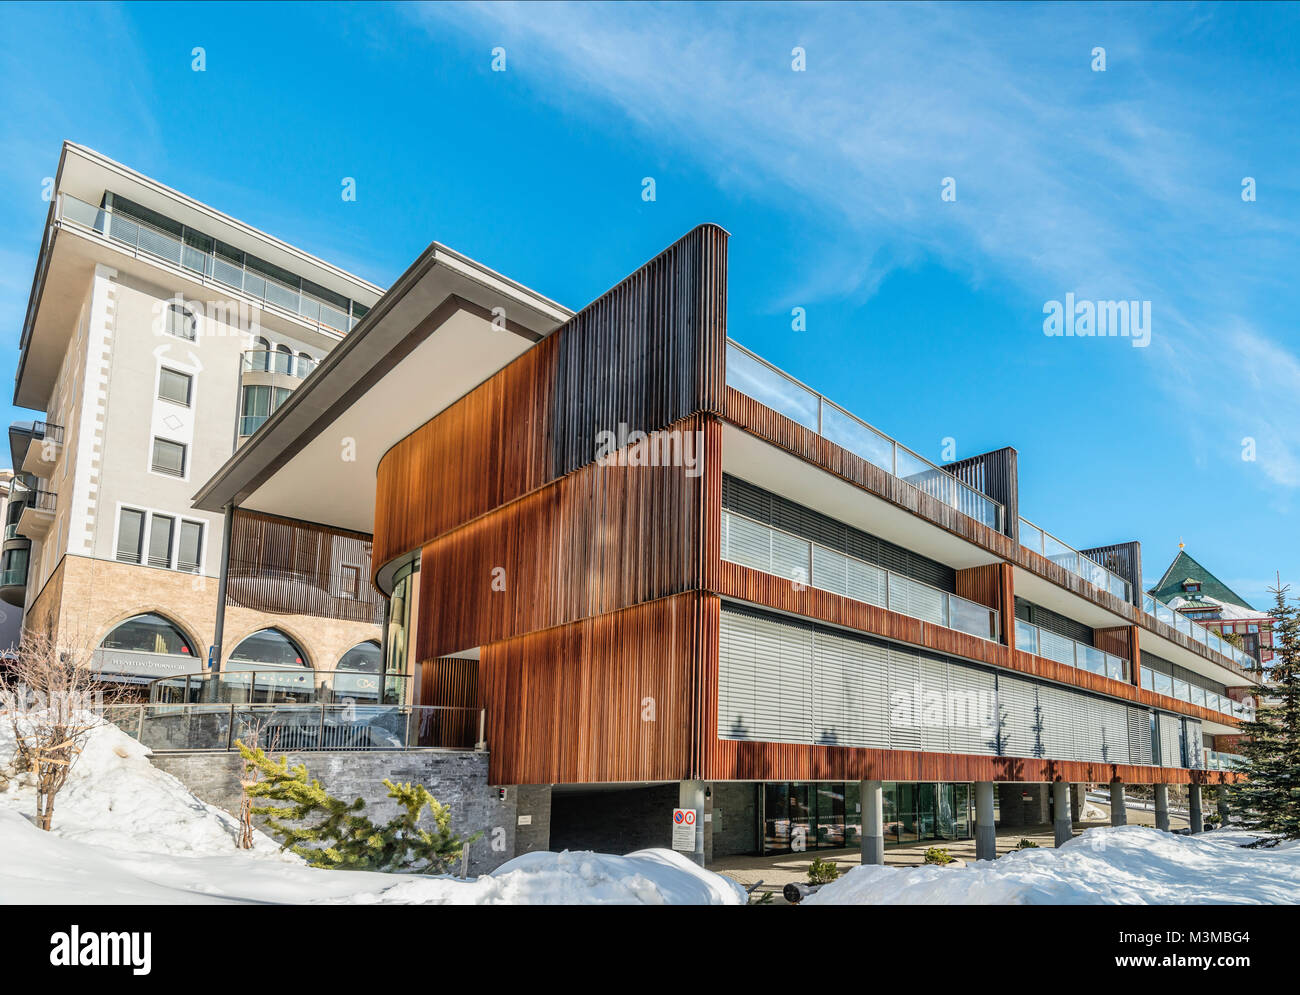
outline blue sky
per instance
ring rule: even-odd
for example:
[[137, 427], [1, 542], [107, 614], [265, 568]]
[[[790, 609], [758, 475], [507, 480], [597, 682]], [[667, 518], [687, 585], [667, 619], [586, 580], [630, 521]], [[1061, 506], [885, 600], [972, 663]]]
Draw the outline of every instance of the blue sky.
[[[1300, 395], [1300, 240], [1298, 8], [1290, 5], [886, 6], [293, 6], [7, 6], [0, 48], [0, 322], [2, 375], [9, 382], [46, 207], [39, 196], [65, 138], [87, 145], [380, 284], [388, 284], [430, 240], [442, 241], [572, 307], [580, 307], [698, 222], [715, 221], [731, 231], [730, 335], [933, 460], [951, 436], [960, 457], [1008, 444], [1019, 449], [1022, 514], [1078, 547], [1140, 538], [1148, 581], [1157, 579], [1179, 543], [1259, 607], [1275, 571], [1297, 582]], [[1044, 336], [1044, 305], [1070, 292], [1079, 299], [1151, 301], [1152, 342]], [[341, 178], [356, 178], [357, 201], [341, 200]], [[193, 47], [206, 49], [206, 72], [191, 71]], [[807, 330], [791, 331], [793, 307], [806, 309]], [[506, 49], [506, 71], [492, 72], [492, 48]], [[642, 178], [655, 178], [656, 201], [642, 201]], [[1243, 178], [1254, 177], [1257, 200], [1242, 200]], [[793, 48], [805, 50], [806, 70], [791, 70]], [[955, 180], [956, 201], [941, 199], [944, 177]], [[1092, 70], [1096, 47], [1105, 48], [1105, 72]]]

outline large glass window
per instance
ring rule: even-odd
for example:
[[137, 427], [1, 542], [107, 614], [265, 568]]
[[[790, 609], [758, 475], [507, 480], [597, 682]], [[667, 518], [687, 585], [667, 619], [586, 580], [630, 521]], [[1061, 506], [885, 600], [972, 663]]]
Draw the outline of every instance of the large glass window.
[[250, 385], [244, 387], [241, 402], [240, 436], [252, 435], [291, 394], [291, 389], [264, 385]]
[[175, 521], [172, 517], [154, 514], [151, 518], [148, 562], [150, 566], [167, 568], [171, 566], [172, 545]]
[[269, 669], [280, 668], [309, 668], [305, 654], [290, 637], [278, 629], [270, 628], [258, 631], [242, 640], [230, 655], [229, 664], [239, 664], [231, 669], [249, 670], [263, 665]]
[[342, 657], [337, 665], [333, 688], [336, 696], [347, 696], [362, 700], [377, 701], [382, 667], [382, 655], [378, 641], [366, 641], [355, 646]]
[[165, 654], [195, 655], [194, 647], [181, 631], [165, 617], [154, 613], [146, 613], [131, 618], [117, 626], [101, 643], [101, 648]]
[[352, 671], [371, 674], [376, 674], [380, 673], [381, 655], [379, 643], [375, 641], [366, 641], [350, 649], [339, 661], [337, 669], [341, 671]]

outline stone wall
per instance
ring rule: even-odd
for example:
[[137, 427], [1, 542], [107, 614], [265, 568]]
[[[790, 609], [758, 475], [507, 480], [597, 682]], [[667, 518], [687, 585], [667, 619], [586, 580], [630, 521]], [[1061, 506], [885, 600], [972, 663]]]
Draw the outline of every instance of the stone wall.
[[[382, 781], [423, 783], [439, 801], [451, 807], [453, 831], [465, 837], [479, 830], [484, 835], [470, 846], [469, 873], [484, 874], [521, 852], [549, 849], [550, 787], [544, 786], [509, 787], [501, 800], [499, 789], [487, 783], [488, 754], [482, 752], [422, 750], [418, 751], [327, 752], [289, 753], [290, 764], [303, 763], [331, 794], [345, 799], [364, 797], [370, 817], [383, 822], [397, 813], [396, 803], [388, 797]], [[238, 753], [207, 752], [199, 753], [154, 754], [153, 764], [182, 780], [200, 799], [236, 815], [242, 794], [238, 782], [241, 763]], [[531, 817], [527, 826], [518, 826], [519, 816]]]

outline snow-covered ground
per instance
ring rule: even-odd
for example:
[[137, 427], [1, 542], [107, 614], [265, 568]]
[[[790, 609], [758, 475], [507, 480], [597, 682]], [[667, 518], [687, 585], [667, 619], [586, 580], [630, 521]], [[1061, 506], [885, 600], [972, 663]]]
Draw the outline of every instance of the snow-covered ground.
[[[526, 854], [475, 880], [313, 869], [258, 832], [253, 851], [236, 848], [236, 819], [196, 798], [179, 780], [149, 764], [148, 750], [112, 726], [96, 729], [55, 805], [53, 833], [34, 827], [34, 788], [16, 782], [0, 795], [0, 903], [121, 904], [252, 902], [377, 904], [386, 903], [481, 904], [744, 904], [747, 896], [739, 886], [667, 850], [649, 850], [622, 856], [580, 852]], [[0, 722], [0, 764], [12, 756], [12, 735], [7, 722]]]
[[1041, 848], [1013, 852], [993, 861], [971, 863], [961, 868], [918, 867], [914, 868], [859, 866], [804, 901], [811, 904], [1300, 904], [1300, 845], [1294, 842], [1271, 849], [1242, 849], [1254, 837], [1238, 831], [1222, 830], [1191, 837], [1170, 834], [1146, 827], [1092, 828], [1059, 849]]

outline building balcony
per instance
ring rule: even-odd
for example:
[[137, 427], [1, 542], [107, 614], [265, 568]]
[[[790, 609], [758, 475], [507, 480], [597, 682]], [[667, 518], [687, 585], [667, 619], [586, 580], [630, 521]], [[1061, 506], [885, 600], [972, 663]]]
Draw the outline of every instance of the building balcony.
[[1126, 602], [1130, 600], [1131, 590], [1130, 583], [1087, 556], [1022, 517], [1019, 521], [1019, 541], [1021, 546], [1038, 554], [1075, 574], [1099, 589], [1105, 591]]
[[735, 342], [727, 340], [726, 385], [764, 405], [993, 530], [1002, 533], [1005, 522], [1005, 509], [1002, 504], [959, 480], [947, 471], [928, 461]]
[[317, 363], [308, 357], [280, 350], [250, 350], [243, 353], [241, 359], [241, 396], [237, 435], [240, 444], [257, 431], [275, 411], [316, 367]]
[[1017, 618], [1015, 625], [1016, 649], [1118, 681], [1128, 683], [1132, 677], [1130, 661], [1024, 621]]
[[1168, 625], [1214, 651], [1226, 656], [1246, 670], [1257, 669], [1258, 663], [1252, 655], [1224, 640], [1217, 634], [1145, 593], [1142, 599], [1143, 610], [1149, 616]]
[[58, 222], [108, 239], [131, 254], [169, 264], [185, 271], [197, 282], [227, 291], [232, 290], [241, 293], [263, 308], [299, 320], [335, 336], [347, 334], [367, 310], [354, 302], [346, 310], [273, 276], [246, 254], [198, 232], [183, 228], [179, 235], [108, 207], [96, 207], [62, 192], [59, 196], [56, 215]]
[[1254, 709], [1250, 706], [1177, 677], [1142, 666], [1140, 670], [1140, 684], [1145, 689], [1219, 713], [1237, 722], [1246, 722], [1254, 720]]
[[17, 531], [29, 539], [43, 539], [48, 533], [54, 521], [57, 502], [57, 493], [37, 488], [25, 492], [20, 498], [23, 502], [23, 508], [17, 523]]
[[726, 510], [722, 514], [721, 559], [904, 615], [991, 641], [999, 641], [999, 611], [967, 599]]
[[0, 600], [15, 607], [22, 608], [25, 603], [28, 568], [25, 563], [23, 566], [0, 571]]
[[51, 479], [63, 450], [64, 427], [51, 423], [38, 421], [33, 423], [33, 428], [21, 469], [36, 478]]

